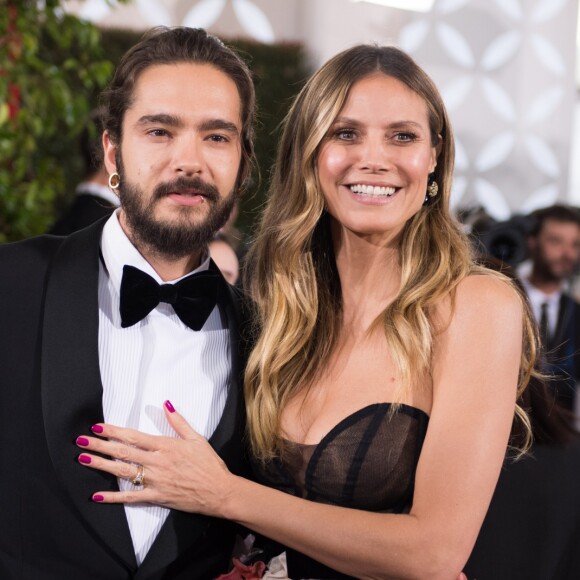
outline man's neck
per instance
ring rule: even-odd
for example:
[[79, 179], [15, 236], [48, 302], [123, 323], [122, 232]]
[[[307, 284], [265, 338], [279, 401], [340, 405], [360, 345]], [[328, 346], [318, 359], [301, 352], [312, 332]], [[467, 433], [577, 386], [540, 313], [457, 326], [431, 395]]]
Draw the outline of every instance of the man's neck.
[[197, 252], [185, 258], [171, 259], [152, 252], [148, 252], [142, 248], [135, 246], [164, 282], [176, 280], [188, 274], [200, 266], [201, 260], [201, 252]]
[[119, 222], [128, 239], [155, 271], [164, 282], [176, 280], [188, 274], [200, 266], [203, 253], [202, 249], [191, 253], [184, 257], [177, 258], [163, 254], [146, 244], [139, 242], [132, 233], [127, 225], [123, 212], [121, 211], [119, 215]]
[[533, 272], [528, 279], [529, 283], [546, 295], [550, 295], [559, 292], [563, 290], [564, 283], [562, 280], [546, 279]]

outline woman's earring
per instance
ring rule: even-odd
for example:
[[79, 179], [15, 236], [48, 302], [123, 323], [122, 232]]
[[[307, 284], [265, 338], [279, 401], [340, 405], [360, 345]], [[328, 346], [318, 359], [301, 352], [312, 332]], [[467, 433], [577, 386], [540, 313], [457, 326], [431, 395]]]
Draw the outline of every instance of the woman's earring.
[[434, 178], [431, 178], [429, 182], [427, 187], [427, 191], [425, 199], [423, 205], [428, 205], [432, 199], [438, 194], [439, 188], [438, 184]]
[[120, 184], [120, 176], [116, 171], [109, 176], [108, 183], [109, 187], [113, 190], [119, 189], [118, 188]]

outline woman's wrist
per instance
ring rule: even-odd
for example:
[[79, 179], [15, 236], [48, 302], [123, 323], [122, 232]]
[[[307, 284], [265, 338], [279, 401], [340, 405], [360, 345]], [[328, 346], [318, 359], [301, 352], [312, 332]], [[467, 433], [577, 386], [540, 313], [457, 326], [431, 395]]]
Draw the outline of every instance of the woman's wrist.
[[253, 483], [244, 478], [230, 473], [227, 488], [218, 507], [219, 511], [219, 517], [240, 523], [244, 520], [244, 512], [243, 508], [249, 500], [246, 499], [248, 487]]

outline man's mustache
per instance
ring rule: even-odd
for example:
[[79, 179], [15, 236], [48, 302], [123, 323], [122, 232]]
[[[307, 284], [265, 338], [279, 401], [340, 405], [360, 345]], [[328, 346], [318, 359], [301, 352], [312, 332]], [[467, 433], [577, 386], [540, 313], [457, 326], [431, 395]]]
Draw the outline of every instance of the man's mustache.
[[153, 200], [161, 199], [171, 193], [176, 193], [189, 192], [193, 189], [209, 201], [215, 202], [219, 202], [220, 196], [218, 189], [214, 186], [206, 182], [199, 178], [188, 178], [182, 177], [171, 182], [159, 184], [155, 189], [153, 193]]

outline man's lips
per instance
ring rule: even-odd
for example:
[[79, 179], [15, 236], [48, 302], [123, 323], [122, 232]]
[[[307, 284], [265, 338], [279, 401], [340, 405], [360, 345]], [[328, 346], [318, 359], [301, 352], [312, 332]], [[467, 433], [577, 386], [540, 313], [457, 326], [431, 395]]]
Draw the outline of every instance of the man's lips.
[[206, 201], [204, 195], [198, 192], [192, 191], [188, 191], [186, 192], [171, 192], [167, 194], [167, 197], [175, 203], [179, 205], [186, 206], [197, 206], [202, 204]]

